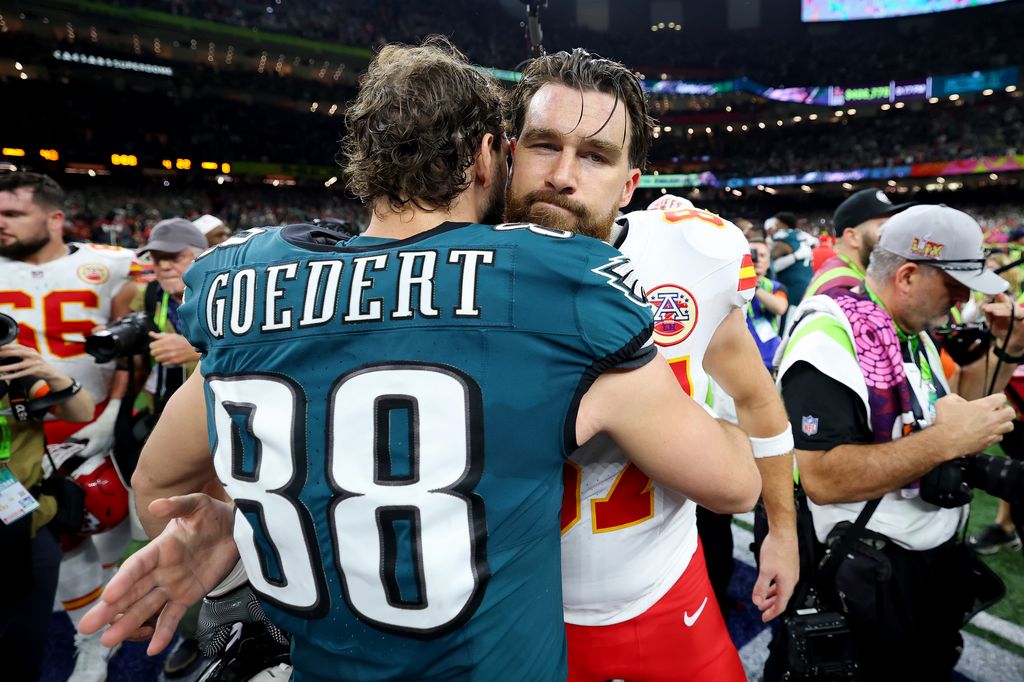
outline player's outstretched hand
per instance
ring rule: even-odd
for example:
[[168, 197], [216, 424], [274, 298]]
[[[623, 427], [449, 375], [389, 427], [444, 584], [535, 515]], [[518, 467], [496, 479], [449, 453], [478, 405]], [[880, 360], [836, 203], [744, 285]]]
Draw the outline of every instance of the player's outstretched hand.
[[153, 541], [126, 560], [105, 589], [99, 603], [84, 616], [79, 627], [82, 633], [91, 634], [110, 624], [100, 639], [104, 646], [111, 647], [127, 639], [152, 638], [147, 650], [149, 656], [161, 652], [172, 640], [177, 626], [189, 606], [199, 601], [225, 577], [238, 561], [239, 555], [232, 536], [233, 506], [199, 493], [155, 500], [149, 506], [149, 511], [158, 518], [170, 520], [167, 526]]
[[766, 623], [783, 613], [792, 596], [799, 578], [799, 555], [796, 535], [781, 535], [769, 532], [762, 543], [759, 560], [759, 573], [752, 592], [752, 601], [761, 612], [762, 621]]

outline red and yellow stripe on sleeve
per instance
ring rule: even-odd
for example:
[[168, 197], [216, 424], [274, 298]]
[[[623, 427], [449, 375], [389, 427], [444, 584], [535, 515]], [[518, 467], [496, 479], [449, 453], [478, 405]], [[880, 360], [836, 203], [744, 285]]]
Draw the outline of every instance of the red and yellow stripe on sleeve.
[[750, 254], [745, 254], [742, 259], [739, 274], [738, 291], [744, 291], [755, 288], [757, 281], [757, 277]]

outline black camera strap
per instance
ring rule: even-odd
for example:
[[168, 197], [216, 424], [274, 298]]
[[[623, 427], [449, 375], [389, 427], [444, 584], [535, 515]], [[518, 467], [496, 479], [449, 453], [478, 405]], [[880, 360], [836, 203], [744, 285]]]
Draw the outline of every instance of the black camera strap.
[[838, 570], [841, 560], [846, 557], [856, 541], [860, 540], [862, 534], [868, 522], [881, 502], [882, 496], [868, 501], [863, 508], [852, 526], [843, 533], [838, 543], [833, 547], [826, 548], [825, 554], [819, 566], [819, 577], [826, 579], [828, 584], [832, 584], [835, 574]]

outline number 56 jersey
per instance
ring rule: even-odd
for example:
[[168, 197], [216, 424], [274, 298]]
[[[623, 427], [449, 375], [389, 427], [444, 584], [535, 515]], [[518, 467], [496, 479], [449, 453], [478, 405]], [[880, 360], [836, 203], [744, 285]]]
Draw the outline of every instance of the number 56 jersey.
[[[562, 564], [566, 622], [591, 626], [619, 623], [638, 616], [659, 600], [680, 579], [697, 547], [696, 505], [685, 497], [652, 483], [611, 439], [601, 433], [579, 449], [565, 466], [565, 497], [562, 522]], [[684, 390], [702, 404], [708, 395], [709, 378], [702, 366], [705, 352], [718, 326], [733, 309], [744, 306], [753, 295], [756, 279], [747, 242], [738, 228], [714, 214], [691, 208], [671, 211], [637, 211], [620, 219], [616, 245], [632, 260], [654, 311], [654, 340]]]
[[237, 505], [234, 536], [250, 579], [274, 622], [292, 634], [295, 680], [565, 680], [566, 669], [560, 581], [558, 521], [562, 462], [575, 447], [575, 420], [580, 397], [605, 368], [641, 365], [653, 357], [650, 308], [626, 258], [602, 242], [530, 225], [488, 226], [449, 223], [402, 241], [357, 237], [349, 241], [311, 225], [251, 230], [229, 240], [196, 261], [184, 277], [188, 287], [181, 313], [189, 338], [203, 354], [209, 430], [217, 475]]

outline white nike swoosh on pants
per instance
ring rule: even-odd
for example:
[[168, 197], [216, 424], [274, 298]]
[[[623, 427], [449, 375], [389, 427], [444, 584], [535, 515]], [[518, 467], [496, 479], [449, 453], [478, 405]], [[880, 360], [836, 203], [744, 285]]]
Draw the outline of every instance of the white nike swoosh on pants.
[[684, 617], [683, 615], [684, 624], [688, 627], [692, 627], [701, 615], [708, 601], [708, 597], [706, 595], [700, 606], [692, 616], [684, 610]]

